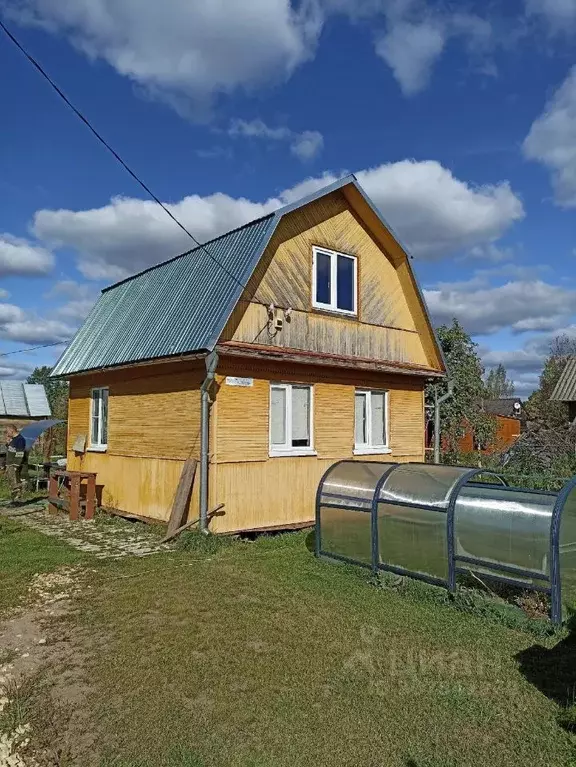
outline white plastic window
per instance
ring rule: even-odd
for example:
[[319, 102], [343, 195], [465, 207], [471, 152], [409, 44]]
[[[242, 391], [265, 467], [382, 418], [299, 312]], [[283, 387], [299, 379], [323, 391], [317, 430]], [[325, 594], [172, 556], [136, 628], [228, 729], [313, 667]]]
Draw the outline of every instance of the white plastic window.
[[313, 306], [319, 308], [346, 314], [357, 314], [357, 261], [356, 257], [317, 247], [313, 247]]
[[108, 429], [108, 398], [109, 392], [108, 388], [93, 388], [91, 395], [91, 419], [90, 448], [98, 450], [105, 450], [107, 446], [108, 437], [107, 433]]
[[381, 453], [390, 452], [388, 442], [388, 395], [387, 391], [356, 390], [355, 395], [355, 453], [359, 454], [366, 453]]
[[307, 385], [278, 383], [270, 385], [270, 456], [293, 455], [303, 455], [314, 454], [312, 437], [313, 421], [312, 387]]

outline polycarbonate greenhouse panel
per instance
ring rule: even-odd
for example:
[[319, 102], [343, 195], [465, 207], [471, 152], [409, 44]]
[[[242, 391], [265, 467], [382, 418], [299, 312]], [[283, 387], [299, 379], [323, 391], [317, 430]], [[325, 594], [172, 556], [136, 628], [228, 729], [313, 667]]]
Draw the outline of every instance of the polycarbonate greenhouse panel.
[[332, 555], [346, 558], [368, 566], [372, 564], [371, 539], [371, 511], [354, 510], [324, 506], [320, 506], [321, 528], [321, 549]]
[[535, 589], [549, 595], [551, 620], [561, 624], [563, 609], [566, 616], [576, 609], [576, 476], [558, 493], [508, 487], [502, 477], [483, 469], [414, 463], [396, 464], [347, 460], [333, 465], [325, 474], [318, 487], [316, 502], [317, 524], [316, 553], [371, 567], [372, 571], [386, 570], [442, 585], [454, 593], [457, 588], [457, 576], [471, 573], [515, 587]]
[[362, 461], [350, 461], [337, 462], [328, 472], [321, 487], [321, 503], [326, 503], [362, 508], [370, 510], [377, 483], [386, 472], [395, 465], [378, 462]]
[[380, 500], [397, 501], [414, 505], [432, 506], [439, 508], [446, 508], [453, 490], [456, 485], [465, 475], [471, 473], [469, 468], [439, 465], [413, 464], [406, 463], [398, 466], [386, 479], [380, 493]]
[[442, 512], [402, 506], [385, 503], [378, 503], [378, 532], [379, 564], [386, 564], [424, 575], [446, 580], [448, 576], [448, 566], [446, 527], [446, 513]]
[[576, 610], [576, 487], [569, 494], [563, 509], [560, 524], [559, 554], [562, 591], [562, 600], [567, 607], [573, 611]]
[[519, 489], [490, 486], [465, 485], [459, 493], [455, 506], [454, 523], [456, 556], [470, 558], [500, 565], [538, 572], [545, 576], [550, 576], [550, 529], [556, 494], [541, 494]]

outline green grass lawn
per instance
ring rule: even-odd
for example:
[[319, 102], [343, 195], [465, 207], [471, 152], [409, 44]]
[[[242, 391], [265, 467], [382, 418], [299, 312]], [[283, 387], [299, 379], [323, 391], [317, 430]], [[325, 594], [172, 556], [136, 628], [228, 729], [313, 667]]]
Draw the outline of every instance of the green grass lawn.
[[61, 566], [81, 564], [87, 561], [87, 556], [57, 540], [25, 528], [12, 519], [0, 518], [0, 613], [17, 605], [25, 595], [34, 575], [40, 573], [51, 572]]
[[[249, 543], [199, 542], [191, 536], [189, 550], [146, 557], [99, 562], [90, 574], [92, 588], [80, 597], [79, 608], [68, 617], [85, 638], [92, 725], [97, 733], [101, 767], [295, 767], [300, 765], [358, 767], [458, 767], [485, 765], [566, 767], [576, 763], [575, 738], [558, 724], [563, 709], [523, 676], [516, 657], [540, 642], [534, 636], [455, 609], [368, 585], [368, 572], [316, 561], [305, 533]], [[32, 535], [29, 551], [40, 557], [39, 541]], [[11, 558], [21, 580], [25, 571]], [[1, 548], [16, 532], [0, 540]]]

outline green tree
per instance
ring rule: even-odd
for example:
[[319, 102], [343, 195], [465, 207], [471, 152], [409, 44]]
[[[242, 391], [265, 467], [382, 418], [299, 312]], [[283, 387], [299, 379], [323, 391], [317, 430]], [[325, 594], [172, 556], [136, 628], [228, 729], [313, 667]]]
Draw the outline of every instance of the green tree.
[[554, 428], [565, 425], [568, 421], [568, 407], [563, 403], [549, 399], [569, 358], [576, 355], [576, 339], [563, 334], [554, 338], [550, 343], [549, 350], [539, 381], [539, 388], [532, 393], [528, 399], [525, 408], [528, 420], [533, 421], [544, 428]]
[[[454, 386], [453, 395], [441, 405], [441, 435], [448, 456], [452, 461], [458, 452], [458, 441], [463, 436], [468, 425], [472, 430], [478, 443], [487, 443], [494, 435], [495, 421], [484, 413], [482, 403], [485, 393], [485, 388], [483, 378], [484, 370], [475, 344], [458, 321], [454, 319], [451, 325], [443, 325], [437, 329], [437, 335], [445, 357], [448, 375]], [[434, 385], [429, 385], [426, 392], [427, 404], [434, 405]], [[448, 381], [444, 380], [438, 384], [440, 397], [447, 389]]]
[[506, 369], [503, 364], [499, 364], [496, 368], [491, 369], [488, 374], [485, 381], [486, 397], [492, 399], [499, 399], [513, 396], [515, 389], [513, 381], [508, 379]]
[[68, 406], [68, 383], [60, 379], [51, 378], [52, 367], [47, 366], [36, 367], [27, 379], [27, 383], [44, 385], [52, 414], [56, 418], [66, 419]]

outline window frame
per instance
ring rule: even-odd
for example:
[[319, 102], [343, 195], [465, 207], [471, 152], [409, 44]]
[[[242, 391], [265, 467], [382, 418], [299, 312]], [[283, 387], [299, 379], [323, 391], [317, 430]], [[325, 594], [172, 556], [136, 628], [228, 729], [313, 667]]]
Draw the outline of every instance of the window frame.
[[97, 440], [94, 439], [93, 428], [95, 399], [93, 395], [97, 392], [107, 392], [107, 400], [108, 406], [106, 416], [107, 416], [106, 431], [108, 431], [108, 421], [110, 390], [106, 385], [101, 387], [93, 387], [90, 391], [90, 415], [89, 432], [90, 436], [89, 445], [89, 451], [96, 452], [106, 452], [108, 447], [108, 442], [105, 443], [101, 441], [102, 433], [102, 404], [103, 400], [101, 395], [98, 400], [99, 405], [98, 422], [98, 429]]
[[[317, 452], [314, 448], [314, 388], [313, 384], [293, 382], [271, 381], [269, 387], [269, 457], [306, 456], [316, 456]], [[305, 388], [309, 390], [310, 403], [308, 425], [310, 445], [306, 446], [294, 446], [290, 444], [292, 437], [292, 392], [294, 387]], [[272, 393], [274, 389], [281, 389], [285, 391], [285, 432], [286, 442], [281, 446], [272, 444]]]
[[[354, 444], [353, 455], [367, 455], [390, 454], [392, 451], [390, 447], [389, 416], [389, 390], [383, 389], [377, 389], [355, 388], [354, 393]], [[384, 395], [384, 423], [386, 442], [385, 444], [373, 444], [372, 439], [372, 394], [380, 394]], [[365, 397], [366, 401], [366, 424], [367, 442], [362, 444], [356, 444], [356, 395], [361, 395]]]
[[[312, 304], [313, 308], [349, 316], [358, 316], [358, 260], [357, 256], [344, 253], [319, 246], [313, 246], [312, 271]], [[338, 257], [343, 257], [352, 260], [354, 265], [353, 274], [353, 310], [337, 308], [337, 271]], [[329, 255], [331, 259], [330, 266], [331, 271], [330, 304], [323, 303], [317, 300], [317, 258], [318, 254], [322, 254]]]

